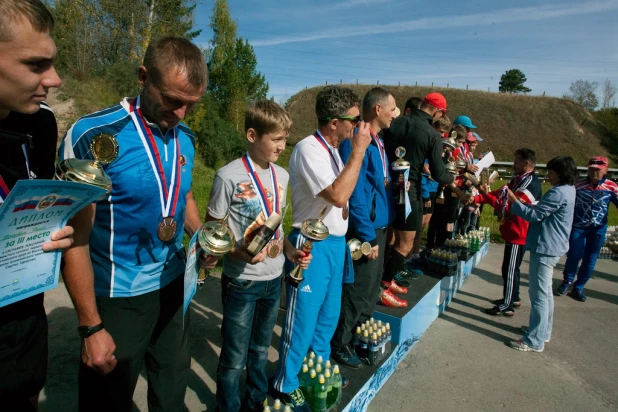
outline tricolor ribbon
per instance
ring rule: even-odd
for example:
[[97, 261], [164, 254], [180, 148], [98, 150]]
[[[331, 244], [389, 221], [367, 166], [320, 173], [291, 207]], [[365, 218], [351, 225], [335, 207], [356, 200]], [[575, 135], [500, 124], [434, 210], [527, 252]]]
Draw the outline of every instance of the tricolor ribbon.
[[373, 138], [376, 143], [379, 150], [381, 160], [383, 168], [384, 178], [388, 180], [389, 174], [389, 166], [387, 162], [384, 144], [382, 140], [376, 135], [371, 131], [370, 132], [372, 138]]
[[0, 205], [2, 204], [8, 195], [10, 191], [1, 175], [0, 177]]
[[[267, 220], [272, 215], [273, 211], [281, 215], [280, 204], [280, 195], [275, 171], [273, 165], [269, 163], [270, 176], [273, 189], [273, 207], [269, 204], [266, 191], [258, 175], [253, 166], [253, 165], [251, 160], [247, 152], [241, 159], [252, 183], [254, 190], [257, 191], [259, 201], [263, 212]], [[273, 237], [273, 239], [278, 239], [280, 235], [280, 228], [278, 228]]]
[[500, 190], [500, 191], [497, 198], [497, 204], [502, 206], [501, 207], [501, 213], [503, 217], [502, 216], [503, 220], [506, 217], [504, 217], [506, 209], [508, 202], [508, 185], [505, 184]]
[[340, 165], [338, 160], [336, 159], [331, 150], [329, 146], [318, 130], [314, 134], [315, 137], [318, 141], [324, 148], [329, 154], [331, 159], [335, 165], [337, 169], [337, 172], [340, 173], [343, 168], [343, 165]]
[[163, 166], [160, 155], [154, 136], [143, 115], [140, 106], [140, 95], [130, 104], [130, 114], [147, 154], [159, 188], [160, 200], [163, 218], [175, 215], [181, 184], [180, 162], [178, 158], [180, 154], [180, 145], [174, 127], [174, 139], [175, 141], [172, 168], [172, 174], [169, 189], [168, 187]]

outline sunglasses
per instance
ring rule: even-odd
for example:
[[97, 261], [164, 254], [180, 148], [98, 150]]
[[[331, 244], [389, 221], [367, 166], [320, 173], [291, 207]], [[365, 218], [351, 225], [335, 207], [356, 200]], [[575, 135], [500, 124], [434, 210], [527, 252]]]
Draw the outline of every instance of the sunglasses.
[[606, 164], [606, 162], [601, 160], [592, 160], [594, 161], [589, 161], [588, 166], [594, 165], [598, 165], [605, 166]]
[[361, 116], [359, 115], [357, 116], [330, 116], [325, 119], [328, 121], [335, 119], [343, 120], [347, 120], [353, 123], [357, 123], [361, 120]]

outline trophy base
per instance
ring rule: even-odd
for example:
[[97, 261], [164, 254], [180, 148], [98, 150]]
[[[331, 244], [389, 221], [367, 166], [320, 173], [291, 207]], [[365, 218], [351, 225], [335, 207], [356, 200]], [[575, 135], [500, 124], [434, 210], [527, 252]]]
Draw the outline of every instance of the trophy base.
[[303, 282], [305, 278], [301, 276], [300, 278], [294, 277], [290, 275], [288, 275], [285, 277], [285, 281], [291, 286], [296, 288]]

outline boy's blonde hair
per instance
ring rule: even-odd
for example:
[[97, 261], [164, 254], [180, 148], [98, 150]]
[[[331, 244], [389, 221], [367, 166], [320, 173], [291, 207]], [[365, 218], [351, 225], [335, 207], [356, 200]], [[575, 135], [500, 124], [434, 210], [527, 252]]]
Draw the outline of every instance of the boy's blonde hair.
[[444, 115], [433, 122], [433, 127], [438, 130], [448, 130], [451, 126], [451, 122], [449, 118], [445, 115]]
[[283, 107], [271, 100], [265, 99], [253, 102], [248, 107], [245, 114], [245, 132], [251, 128], [255, 130], [259, 137], [269, 133], [280, 132], [289, 133], [292, 125], [292, 122], [288, 114]]

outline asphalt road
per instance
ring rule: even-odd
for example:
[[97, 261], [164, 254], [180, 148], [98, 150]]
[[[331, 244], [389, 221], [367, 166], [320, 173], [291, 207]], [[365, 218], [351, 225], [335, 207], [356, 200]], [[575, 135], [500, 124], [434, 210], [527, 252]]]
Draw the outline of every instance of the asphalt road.
[[[588, 301], [583, 304], [565, 296], [555, 299], [554, 335], [543, 353], [529, 353], [516, 351], [504, 345], [508, 340], [520, 337], [519, 327], [528, 323], [529, 307], [527, 288], [528, 254], [523, 258], [521, 294], [524, 303], [513, 318], [492, 317], [481, 312], [482, 308], [491, 306], [490, 301], [500, 297], [502, 246], [491, 244], [488, 254], [468, 279], [447, 310], [428, 330], [370, 405], [369, 411], [563, 411], [618, 411], [618, 360], [617, 353], [618, 283], [618, 262], [600, 260], [587, 289]], [[50, 338], [50, 354], [48, 380], [40, 401], [40, 411], [76, 411], [77, 374], [80, 344], [76, 331], [77, 321], [67, 292], [62, 285], [46, 294], [46, 306], [49, 316]], [[213, 276], [197, 294], [191, 307], [192, 372], [185, 399], [186, 408], [190, 411], [214, 411], [215, 376], [219, 349], [221, 345], [220, 331], [221, 309], [219, 279]], [[146, 379], [141, 375], [134, 397], [134, 411], [146, 411]], [[272, 373], [275, 366], [280, 328], [276, 327], [268, 368]], [[556, 285], [560, 283], [563, 258], [554, 275]]]

